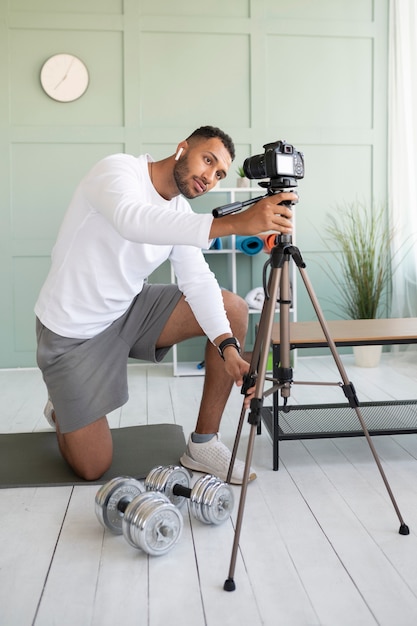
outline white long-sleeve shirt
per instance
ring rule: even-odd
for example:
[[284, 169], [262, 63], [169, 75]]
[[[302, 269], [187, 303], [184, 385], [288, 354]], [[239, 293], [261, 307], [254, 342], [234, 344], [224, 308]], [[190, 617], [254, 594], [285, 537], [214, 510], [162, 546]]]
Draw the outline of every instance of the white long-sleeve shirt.
[[172, 263], [179, 287], [191, 307], [198, 322], [211, 341], [222, 334], [231, 332], [218, 283], [205, 260], [202, 249], [209, 247], [209, 233], [213, 217], [209, 214], [196, 214], [181, 195], [168, 202], [157, 193], [150, 180], [148, 170], [149, 154], [136, 157], [124, 154], [117, 154], [106, 158], [97, 163], [79, 185], [68, 208], [52, 252], [51, 267], [35, 306], [35, 313], [44, 325], [57, 334], [72, 338], [89, 338], [95, 336], [124, 314], [150, 274], [167, 259]]

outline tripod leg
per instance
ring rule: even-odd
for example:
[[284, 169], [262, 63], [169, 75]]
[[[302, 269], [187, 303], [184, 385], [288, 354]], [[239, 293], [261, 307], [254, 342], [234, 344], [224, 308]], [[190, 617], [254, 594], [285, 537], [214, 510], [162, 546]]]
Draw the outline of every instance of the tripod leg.
[[320, 306], [306, 272], [304, 268], [299, 267], [300, 273], [325, 337], [330, 350], [343, 382], [343, 390], [350, 405], [355, 411], [367, 441], [382, 478], [400, 523], [399, 533], [405, 535], [409, 535], [409, 529], [403, 519], [386, 476], [359, 407], [359, 403], [353, 385], [349, 380], [345, 369], [338, 353], [334, 342], [330, 335], [328, 327]]
[[237, 520], [234, 537], [234, 540], [228, 576], [224, 584], [224, 590], [229, 591], [234, 591], [236, 587], [234, 580], [234, 576], [238, 549], [243, 519], [243, 515], [246, 499], [246, 495], [248, 483], [250, 468], [252, 460], [255, 436], [256, 434], [256, 424], [252, 424], [250, 430], [246, 458], [244, 475], [241, 490]]
[[[234, 576], [239, 543], [247, 492], [250, 469], [252, 460], [255, 437], [261, 417], [261, 411], [263, 403], [263, 394], [271, 336], [275, 312], [275, 308], [281, 275], [281, 268], [272, 268], [268, 286], [269, 300], [265, 299], [264, 305], [261, 314], [261, 318], [252, 358], [254, 369], [251, 361], [251, 372], [255, 373], [255, 365], [258, 364], [258, 373], [256, 378], [255, 393], [251, 401], [250, 410], [248, 420], [251, 425], [245, 463], [244, 475], [242, 484], [231, 558], [228, 577], [224, 584], [224, 590], [229, 591], [235, 590]], [[236, 438], [234, 452], [237, 447]], [[231, 471], [229, 466], [229, 478]]]
[[[279, 321], [280, 329], [280, 343], [279, 350], [273, 347], [273, 372], [274, 376], [280, 383], [280, 394], [285, 405], [290, 395], [291, 387], [293, 380], [293, 370], [291, 366], [290, 333], [290, 308], [292, 304], [292, 298], [290, 292], [290, 269], [289, 261], [290, 257], [287, 254], [286, 261], [282, 266], [282, 272], [280, 282], [279, 307], [280, 315]], [[279, 461], [279, 395], [277, 390], [273, 395], [272, 422], [273, 466], [274, 471], [278, 471]], [[276, 358], [278, 351], [280, 358]]]
[[[268, 333], [268, 328], [270, 324], [270, 318], [271, 314], [265, 302], [261, 313], [251, 359], [249, 372], [245, 379], [244, 385], [241, 392], [245, 394], [245, 391], [255, 385], [256, 376], [262, 366], [260, 360], [265, 337], [271, 337]], [[226, 479], [226, 483], [230, 483], [239, 444], [246, 411], [243, 403], [233, 447], [231, 459]], [[273, 281], [278, 280], [278, 285], [280, 281], [280, 276], [273, 278], [272, 271], [268, 283], [268, 294], [274, 289]], [[266, 374], [267, 359], [265, 362], [265, 372]], [[271, 325], [271, 333], [272, 331], [272, 323]], [[268, 348], [269, 351], [269, 343]]]

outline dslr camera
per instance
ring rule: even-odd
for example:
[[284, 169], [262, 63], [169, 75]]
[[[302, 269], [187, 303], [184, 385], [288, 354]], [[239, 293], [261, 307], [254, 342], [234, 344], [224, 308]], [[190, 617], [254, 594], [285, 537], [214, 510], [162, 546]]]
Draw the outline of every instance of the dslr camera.
[[[265, 150], [264, 154], [256, 155], [245, 159], [243, 169], [246, 177], [250, 179], [265, 179], [259, 182], [259, 186], [267, 189], [267, 194], [271, 195], [288, 188], [292, 188], [297, 186], [297, 179], [304, 178], [304, 157], [303, 153], [297, 151], [292, 145], [282, 141], [278, 141], [263, 145]], [[241, 202], [235, 202], [213, 209], [212, 213], [215, 218], [218, 218], [240, 210], [245, 206], [253, 204], [267, 196], [263, 196], [256, 198], [250, 198]], [[283, 204], [291, 205], [293, 203], [284, 201]]]
[[263, 145], [265, 153], [246, 158], [242, 167], [247, 178], [252, 179], [263, 179], [270, 178], [270, 182], [258, 183], [264, 187], [280, 188], [293, 187], [297, 185], [297, 179], [304, 178], [304, 155], [296, 150], [293, 145], [287, 143], [281, 140]]

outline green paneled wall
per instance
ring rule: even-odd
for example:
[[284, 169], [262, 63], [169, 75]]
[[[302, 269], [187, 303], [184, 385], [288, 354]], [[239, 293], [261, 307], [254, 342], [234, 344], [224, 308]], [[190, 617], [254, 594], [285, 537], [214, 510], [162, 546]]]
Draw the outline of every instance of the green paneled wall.
[[[338, 203], [357, 198], [368, 200], [386, 198], [387, 48], [387, 0], [213, 0], [209, 3], [195, 0], [0, 0], [0, 218], [1, 344], [0, 367], [34, 366], [35, 343], [33, 305], [49, 264], [49, 256], [62, 216], [77, 182], [95, 161], [111, 152], [150, 152], [157, 159], [173, 152], [177, 143], [197, 126], [208, 123], [222, 127], [234, 137], [237, 149], [236, 167], [249, 155], [261, 153], [263, 143], [285, 138], [306, 154], [306, 178], [299, 184], [300, 202], [296, 210], [296, 244], [301, 248], [311, 280], [329, 318], [334, 316], [334, 308], [326, 305], [333, 292], [319, 266], [325, 256], [321, 236], [327, 213]], [[90, 85], [83, 98], [67, 104], [52, 101], [42, 90], [38, 79], [43, 62], [55, 52], [72, 52], [84, 60], [90, 73]], [[240, 287], [244, 296], [249, 285], [259, 285], [264, 257], [242, 260]], [[314, 319], [304, 288], [298, 285], [298, 319]], [[210, 210], [218, 197], [194, 204], [197, 211]], [[228, 271], [217, 258], [215, 269], [222, 284]], [[235, 186], [235, 166], [223, 184]], [[169, 280], [169, 268], [163, 268], [156, 278]]]

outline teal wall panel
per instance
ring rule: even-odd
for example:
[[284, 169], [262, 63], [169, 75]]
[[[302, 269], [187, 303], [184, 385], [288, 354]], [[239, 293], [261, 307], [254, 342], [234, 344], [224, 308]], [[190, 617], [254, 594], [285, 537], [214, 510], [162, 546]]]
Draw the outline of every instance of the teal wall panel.
[[301, 19], [315, 21], [347, 20], [368, 21], [372, 20], [373, 14], [373, 0], [322, 0], [318, 1], [306, 0], [291, 0], [291, 2], [279, 2], [276, 0], [267, 0], [266, 5], [267, 12], [270, 17], [282, 19]]
[[296, 214], [295, 233], [297, 244], [303, 251], [316, 252], [323, 250], [323, 234], [327, 219], [327, 215], [333, 212], [337, 206], [354, 200], [371, 201], [373, 194], [372, 188], [373, 154], [372, 148], [368, 145], [312, 145], [304, 146], [306, 175], [299, 185], [300, 201], [294, 210]]
[[[282, 128], [342, 129], [351, 128], [371, 128], [373, 114], [373, 103], [372, 98], [367, 97], [372, 80], [373, 47], [371, 39], [338, 37], [313, 37], [270, 35], [267, 41], [267, 62], [268, 74], [282, 76], [292, 73], [295, 80], [289, 80], [287, 89], [283, 95], [283, 81], [268, 81], [266, 87], [267, 115], [267, 125], [272, 126], [277, 123]], [[302, 70], [308, 58], [308, 72]], [[297, 74], [303, 76], [302, 80], [297, 80]]]
[[11, 144], [11, 206], [12, 226], [11, 233], [14, 241], [35, 239], [39, 240], [46, 239], [54, 240], [66, 209], [76, 187], [81, 179], [96, 161], [112, 152], [123, 152], [123, 144], [31, 143]]
[[247, 17], [249, 14], [250, 0], [229, 0], [226, 2], [223, 0], [211, 0], [208, 2], [201, 0], [176, 0], [175, 3], [164, 0], [142, 0], [140, 3], [140, 13], [144, 16], [180, 16], [186, 19], [192, 16], [197, 17]]
[[[10, 41], [10, 89], [11, 121], [12, 125], [44, 125], [62, 128], [75, 125], [96, 126], [122, 126], [124, 122], [123, 74], [120, 70], [123, 65], [123, 35], [119, 32], [103, 32], [68, 30], [63, 31], [45, 30], [16, 29], [11, 32]], [[57, 103], [46, 95], [39, 87], [39, 76], [42, 65], [53, 53], [70, 51], [84, 61], [88, 68], [90, 79], [89, 87], [82, 98], [71, 103]]]
[[[221, 119], [221, 124], [229, 129], [236, 127], [248, 127], [250, 120], [249, 38], [247, 35], [206, 33], [153, 33], [145, 33], [141, 39], [140, 67], [141, 71], [141, 122], [148, 127], [162, 128], [180, 126], [197, 127], [206, 119], [210, 124], [212, 120]], [[225, 106], [225, 103], [236, 103], [236, 106]]]
[[[382, 201], [386, 198], [387, 150], [387, 36], [388, 0], [211, 0], [175, 0], [0, 0], [0, 235], [0, 285], [3, 299], [0, 311], [0, 367], [34, 365], [33, 304], [48, 267], [51, 249], [63, 214], [78, 181], [95, 161], [110, 153], [124, 151], [137, 154], [148, 150], [156, 160], [173, 153], [177, 144], [197, 126], [208, 123], [218, 125], [231, 134], [236, 144], [236, 160], [222, 186], [235, 186], [237, 168], [247, 156], [261, 153], [263, 144], [284, 138], [306, 154], [306, 175], [299, 185], [300, 203], [295, 209], [296, 229], [295, 239], [304, 256], [311, 280], [325, 308], [336, 294], [320, 267], [331, 258], [321, 239], [328, 215], [337, 205], [354, 200]], [[75, 53], [86, 62], [90, 76], [89, 88], [80, 100], [66, 104], [54, 102], [42, 91], [39, 80], [42, 63], [52, 54], [64, 51]], [[238, 289], [242, 296], [252, 286], [260, 286], [265, 254], [253, 258], [238, 257]], [[228, 201], [228, 194], [215, 194], [192, 203], [196, 211], [207, 211]], [[314, 319], [304, 288], [298, 280], [298, 319]], [[228, 281], [227, 259], [211, 259], [221, 284]], [[151, 280], [169, 281], [170, 269], [166, 265], [153, 275]], [[201, 354], [201, 343], [192, 342], [183, 349], [188, 359], [194, 350]], [[333, 318], [338, 313], [337, 301], [325, 311]]]
[[24, 257], [18, 257], [13, 259], [13, 307], [15, 327], [14, 338], [14, 347], [17, 353], [24, 357], [33, 351], [33, 338], [35, 330], [35, 322], [33, 310], [39, 291], [48, 271], [50, 261], [49, 256], [28, 256]]
[[123, 10], [123, 0], [71, 0], [70, 3], [65, 0], [9, 0], [10, 10], [25, 13], [29, 11], [36, 13], [65, 13], [70, 12], [76, 14], [90, 13], [103, 14], [121, 14]]

